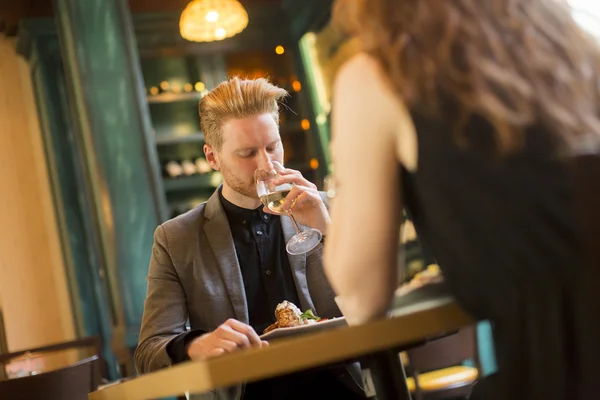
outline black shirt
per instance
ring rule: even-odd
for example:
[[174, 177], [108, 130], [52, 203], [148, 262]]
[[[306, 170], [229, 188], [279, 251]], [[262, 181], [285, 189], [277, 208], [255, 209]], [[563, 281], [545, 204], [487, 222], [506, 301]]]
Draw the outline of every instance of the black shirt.
[[276, 321], [274, 312], [277, 305], [286, 299], [299, 306], [299, 300], [285, 246], [280, 217], [265, 213], [262, 206], [254, 210], [240, 208], [226, 200], [220, 192], [220, 198], [228, 219], [244, 284], [249, 318], [249, 323], [259, 335], [270, 325]]
[[[264, 213], [262, 206], [254, 210], [241, 208], [226, 200], [219, 189], [219, 197], [228, 220], [244, 284], [250, 324], [259, 335], [271, 324], [276, 321], [274, 312], [277, 305], [285, 299], [299, 306], [299, 299], [285, 246], [286, 245], [279, 216]], [[344, 385], [336, 376], [340, 373], [339, 369], [314, 372], [303, 372], [247, 384], [243, 396], [243, 400], [296, 399], [306, 399], [306, 389], [318, 386], [321, 394], [329, 394], [341, 399], [363, 398]], [[192, 340], [205, 332], [198, 330], [192, 330], [174, 339], [166, 348], [173, 364], [188, 360], [187, 346]]]

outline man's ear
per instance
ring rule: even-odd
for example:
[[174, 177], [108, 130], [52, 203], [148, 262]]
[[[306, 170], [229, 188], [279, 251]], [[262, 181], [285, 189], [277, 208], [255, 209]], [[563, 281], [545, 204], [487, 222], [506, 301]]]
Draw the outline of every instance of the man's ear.
[[217, 154], [213, 147], [207, 144], [204, 144], [203, 149], [205, 156], [206, 159], [208, 163], [213, 170], [219, 171], [220, 169]]

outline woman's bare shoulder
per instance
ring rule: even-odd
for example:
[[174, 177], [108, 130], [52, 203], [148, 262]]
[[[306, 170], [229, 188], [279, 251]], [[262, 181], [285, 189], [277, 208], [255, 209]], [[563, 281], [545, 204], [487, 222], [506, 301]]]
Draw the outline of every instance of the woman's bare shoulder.
[[344, 84], [349, 81], [356, 83], [369, 80], [382, 83], [385, 81], [383, 72], [378, 61], [370, 54], [363, 52], [359, 52], [347, 60], [339, 69], [337, 73], [336, 80], [336, 84]]
[[[353, 96], [360, 100], [361, 107], [368, 104], [370, 108], [377, 110], [377, 122], [382, 125], [390, 127], [389, 131], [395, 138], [397, 158], [408, 170], [415, 170], [417, 165], [417, 148], [416, 131], [409, 111], [405, 104], [394, 90], [379, 62], [375, 57], [363, 51], [353, 56], [339, 69], [336, 81], [336, 93], [345, 96]], [[355, 107], [360, 105], [354, 102]]]

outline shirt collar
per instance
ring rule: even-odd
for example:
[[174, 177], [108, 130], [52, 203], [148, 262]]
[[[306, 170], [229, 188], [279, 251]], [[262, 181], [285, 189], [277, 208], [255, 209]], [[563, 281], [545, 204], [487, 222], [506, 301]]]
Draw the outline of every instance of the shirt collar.
[[[225, 198], [222, 193], [222, 186], [218, 190], [220, 200], [227, 217], [230, 222], [241, 222], [243, 223], [257, 217], [265, 220], [269, 219], [270, 215], [264, 212], [262, 205], [255, 209], [248, 209], [240, 207], [232, 203]], [[268, 218], [264, 218], [265, 215]]]

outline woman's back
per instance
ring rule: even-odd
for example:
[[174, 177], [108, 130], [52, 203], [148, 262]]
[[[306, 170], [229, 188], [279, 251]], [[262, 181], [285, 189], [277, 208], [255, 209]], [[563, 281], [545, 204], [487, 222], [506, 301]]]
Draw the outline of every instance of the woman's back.
[[[402, 194], [420, 237], [436, 258], [453, 292], [464, 307], [480, 319], [489, 319], [493, 322], [500, 376], [511, 381], [502, 386], [511, 391], [497, 398], [518, 398], [519, 393], [528, 399], [585, 399], [586, 394], [576, 397], [578, 377], [593, 372], [583, 362], [582, 355], [598, 348], [597, 340], [583, 342], [573, 340], [593, 316], [600, 317], [596, 309], [588, 309], [597, 299], [596, 294], [584, 288], [582, 279], [590, 265], [583, 245], [577, 204], [579, 193], [575, 184], [573, 159], [564, 155], [552, 134], [541, 125], [527, 130], [522, 148], [509, 155], [498, 155], [493, 127], [483, 119], [475, 117], [464, 128], [462, 146], [452, 133], [453, 120], [432, 118], [413, 111], [412, 116], [418, 136], [418, 168], [412, 174], [404, 170]], [[600, 184], [600, 169], [594, 176], [599, 180], [586, 182], [591, 188]], [[481, 398], [491, 398], [492, 394], [484, 393]]]
[[[494, 281], [505, 279], [523, 279], [522, 264], [527, 263], [531, 269], [539, 266], [538, 280], [546, 274], [562, 274], [569, 270], [568, 265], [576, 260], [578, 253], [573, 191], [566, 164], [552, 148], [551, 137], [543, 128], [532, 128], [527, 133], [527, 140], [522, 150], [508, 156], [498, 155], [495, 148], [493, 130], [482, 118], [474, 118], [466, 129], [465, 145], [458, 145], [452, 133], [452, 121], [434, 119], [412, 112], [418, 140], [418, 167], [412, 174], [403, 169], [403, 196], [421, 237], [431, 249], [440, 263], [447, 261], [465, 268], [485, 269], [485, 276]], [[502, 274], [495, 269], [494, 265], [503, 265]], [[472, 299], [473, 304], [480, 304], [479, 299]], [[555, 268], [548, 270], [555, 263]]]

